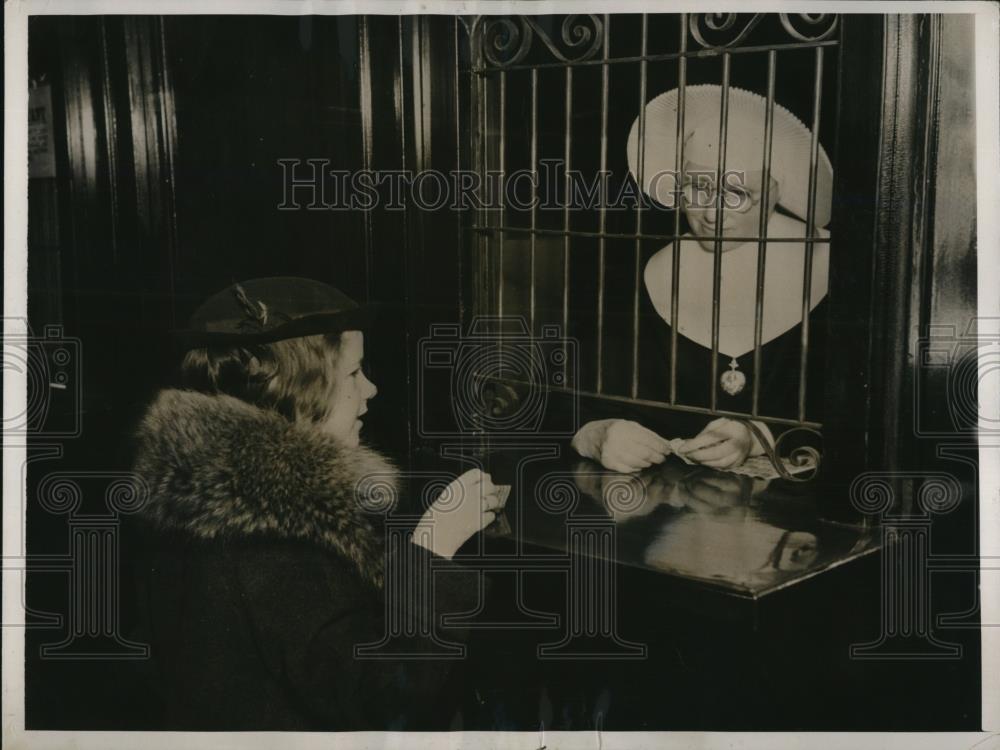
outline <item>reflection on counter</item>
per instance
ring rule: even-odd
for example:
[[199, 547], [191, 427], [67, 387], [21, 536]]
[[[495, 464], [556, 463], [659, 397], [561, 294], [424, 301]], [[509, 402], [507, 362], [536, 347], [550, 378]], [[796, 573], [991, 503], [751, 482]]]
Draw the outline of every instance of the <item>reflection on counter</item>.
[[566, 550], [568, 520], [612, 525], [616, 536], [615, 556], [619, 562], [719, 586], [743, 595], [758, 596], [876, 549], [878, 537], [870, 528], [825, 522], [809, 492], [782, 480], [764, 480], [735, 476], [669, 459], [664, 464], [633, 475], [605, 471], [597, 464], [584, 460], [525, 474], [525, 499], [507, 506], [514, 521], [495, 525], [490, 532], [546, 548]]

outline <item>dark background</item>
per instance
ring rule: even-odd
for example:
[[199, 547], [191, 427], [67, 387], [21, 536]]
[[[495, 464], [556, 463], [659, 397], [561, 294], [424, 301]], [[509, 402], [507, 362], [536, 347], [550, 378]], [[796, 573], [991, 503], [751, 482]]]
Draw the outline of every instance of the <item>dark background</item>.
[[[54, 323], [80, 345], [74, 366], [82, 397], [52, 409], [81, 415], [83, 434], [70, 440], [34, 437], [26, 480], [29, 551], [60, 556], [67, 550], [67, 521], [36, 503], [38, 483], [51, 472], [117, 472], [129, 468], [129, 431], [155, 390], [169, 382], [178, 355], [170, 336], [205, 296], [242, 277], [290, 274], [318, 278], [384, 308], [368, 341], [371, 373], [380, 390], [366, 427], [370, 439], [411, 466], [436, 454], [436, 444], [419, 436], [417, 350], [431, 323], [459, 322], [492, 309], [495, 274], [469, 216], [449, 211], [280, 211], [283, 158], [325, 158], [342, 170], [474, 166], [478, 141], [468, 38], [462, 24], [444, 17], [80, 17], [32, 17], [29, 26], [29, 75], [52, 85], [58, 176], [29, 184], [29, 319], [35, 333]], [[975, 311], [975, 277], [971, 23], [956, 17], [868, 17], [842, 18], [842, 43], [826, 57], [820, 134], [837, 175], [830, 299], [834, 307], [828, 403], [840, 404], [826, 424], [829, 502], [846, 507], [846, 486], [861, 470], [953, 472], [963, 483], [968, 501], [934, 528], [936, 551], [975, 554], [975, 443], [946, 413], [950, 369], [920, 367], [919, 337], [937, 324], [965, 333]], [[658, 596], [656, 578], [624, 573], [623, 587], [634, 607], [627, 633], [661, 638], [660, 656], [643, 665], [536, 664], [528, 634], [512, 634], [481, 647], [475, 679], [462, 686], [468, 728], [536, 728], [541, 717], [558, 728], [739, 728], [974, 729], [979, 715], [977, 630], [948, 634], [966, 645], [962, 659], [946, 662], [850, 662], [844, 648], [877, 629], [877, 571], [842, 572], [777, 605], [758, 627], [692, 615], [679, 600]], [[155, 698], [135, 690], [129, 662], [40, 659], [38, 647], [66, 636], [64, 622], [28, 629], [27, 724], [29, 728], [144, 727], [155, 721]], [[599, 132], [599, 65], [577, 75], [574, 96], [574, 167], [596, 169]], [[592, 380], [595, 242], [575, 242], [574, 318], [582, 345], [585, 381]], [[812, 88], [811, 52], [787, 52], [779, 57], [778, 99], [808, 123]], [[624, 64], [613, 73], [614, 98], [609, 113], [609, 141], [622, 144], [638, 108], [637, 65]], [[36, 627], [67, 608], [67, 578], [59, 573], [30, 574], [27, 599]], [[539, 74], [550, 95], [541, 102], [540, 156], [562, 151], [561, 70]], [[526, 122], [523, 73], [508, 73], [509, 169], [523, 160]], [[633, 248], [608, 246], [609, 309], [616, 310], [633, 262]], [[935, 607], [946, 612], [975, 606], [971, 577], [954, 576], [955, 584], [935, 588]], [[612, 16], [612, 56], [637, 54], [639, 17]], [[650, 54], [675, 50], [679, 18], [651, 16]], [[762, 55], [741, 55], [731, 83], [760, 90]], [[676, 85], [674, 63], [651, 65], [647, 98]], [[718, 80], [718, 57], [691, 61], [688, 83]], [[123, 537], [120, 625], [129, 629], [128, 539]], [[781, 30], [773, 17], [759, 27], [756, 43], [772, 43]], [[103, 513], [100, 486], [84, 497], [86, 512]], [[624, 148], [609, 149], [609, 169], [624, 173]], [[611, 231], [629, 231], [630, 214], [610, 218]], [[541, 586], [534, 595], [550, 602], [563, 594]], [[580, 212], [574, 227], [586, 229], [596, 217]], [[562, 19], [539, 19], [556, 37]], [[620, 362], [623, 336], [608, 351]], [[432, 397], [447, 404], [446, 385]], [[496, 125], [482, 136], [495, 145]], [[625, 368], [610, 368], [612, 385]]]

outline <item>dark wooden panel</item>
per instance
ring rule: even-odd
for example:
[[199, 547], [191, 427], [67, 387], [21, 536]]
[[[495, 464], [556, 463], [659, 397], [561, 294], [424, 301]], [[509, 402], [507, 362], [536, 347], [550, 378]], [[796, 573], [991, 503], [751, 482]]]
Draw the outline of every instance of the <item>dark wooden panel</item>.
[[353, 211], [308, 210], [309, 198], [300, 193], [302, 208], [280, 211], [284, 185], [280, 159], [302, 160], [298, 177], [308, 174], [307, 159], [328, 159], [330, 169], [360, 169], [362, 145], [357, 66], [357, 18], [333, 17], [174, 16], [166, 20], [167, 61], [173, 85], [179, 141], [176, 165], [179, 243], [178, 288], [185, 314], [205, 295], [239, 278], [270, 275], [306, 275], [335, 284], [354, 297], [364, 298], [365, 280], [361, 217]]
[[[836, 206], [833, 258], [850, 256], [850, 263], [831, 263], [831, 297], [836, 307], [831, 335], [829, 403], [850, 407], [832, 411], [826, 434], [832, 502], [843, 508], [850, 482], [863, 470], [928, 470], [936, 445], [921, 439], [931, 432], [921, 419], [941, 427], [941, 412], [951, 396], [945, 390], [951, 367], [926, 368], [919, 345], [932, 326], [950, 325], [960, 337], [975, 315], [974, 130], [971, 114], [972, 25], [955, 16], [887, 16], [872, 25], [869, 18], [845, 17], [844, 62], [841, 100], [838, 193], [844, 200]], [[882, 76], [860, 76], [855, 60], [882, 59]], [[898, 483], [895, 494], [907, 508], [910, 488]], [[882, 111], [874, 118], [865, 101], [882, 101]], [[948, 30], [948, 44], [942, 45], [942, 27]]]
[[971, 16], [944, 15], [939, 23], [938, 88], [928, 120], [932, 148], [937, 152], [932, 181], [928, 184], [930, 213], [925, 231], [928, 250], [921, 277], [920, 330], [913, 330], [915, 341], [914, 405], [913, 423], [906, 426], [921, 440], [918, 461], [925, 465], [936, 460], [936, 447], [945, 442], [976, 444], [977, 370], [971, 363], [978, 346], [989, 345], [988, 332], [975, 326], [977, 311], [976, 206], [977, 194], [973, 24]]
[[830, 306], [828, 376], [825, 386], [825, 403], [832, 405], [824, 425], [825, 446], [839, 446], [834, 450], [826, 449], [824, 478], [828, 484], [833, 509], [846, 505], [846, 489], [853, 477], [864, 468], [866, 452], [865, 426], [871, 414], [869, 360], [873, 353], [869, 329], [875, 297], [872, 275], [875, 261], [874, 235], [880, 197], [878, 189], [881, 122], [877, 107], [884, 101], [883, 69], [887, 66], [883, 17], [842, 17], [841, 64], [838, 83], [837, 164], [832, 222], [837, 231], [832, 232], [829, 296]]
[[[893, 472], [913, 466], [913, 348], [927, 306], [926, 271], [930, 249], [928, 226], [934, 199], [929, 186], [936, 162], [933, 115], [938, 86], [940, 16], [888, 15], [876, 19], [845, 16], [837, 190], [842, 199], [835, 207], [832, 258], [850, 257], [850, 262], [831, 262], [831, 299], [834, 303], [827, 402], [845, 407], [833, 409], [825, 430], [828, 457], [827, 470], [832, 508], [849, 513], [847, 487], [860, 472], [871, 468]], [[869, 66], [880, 60], [881, 76], [863, 75], [860, 66]], [[905, 499], [906, 486], [896, 484], [896, 497]], [[881, 102], [881, 110], [872, 112], [871, 102]]]

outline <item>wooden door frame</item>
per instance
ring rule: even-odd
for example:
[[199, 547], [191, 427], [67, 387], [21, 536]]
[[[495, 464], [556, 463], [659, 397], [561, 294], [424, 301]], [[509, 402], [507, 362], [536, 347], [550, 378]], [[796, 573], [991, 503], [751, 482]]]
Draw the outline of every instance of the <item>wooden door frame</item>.
[[[914, 450], [915, 379], [919, 365], [915, 360], [916, 342], [926, 323], [929, 287], [926, 269], [931, 252], [929, 226], [932, 209], [937, 140], [935, 112], [940, 61], [940, 15], [845, 15], [842, 33], [836, 182], [831, 259], [850, 258], [850, 262], [831, 262], [830, 292], [831, 314], [825, 401], [829, 406], [824, 422], [826, 488], [837, 505], [847, 506], [853, 483], [863, 472], [883, 473], [900, 510], [909, 510], [913, 484], [901, 475], [912, 469], [907, 460]], [[873, 117], [871, 102], [882, 102]]]

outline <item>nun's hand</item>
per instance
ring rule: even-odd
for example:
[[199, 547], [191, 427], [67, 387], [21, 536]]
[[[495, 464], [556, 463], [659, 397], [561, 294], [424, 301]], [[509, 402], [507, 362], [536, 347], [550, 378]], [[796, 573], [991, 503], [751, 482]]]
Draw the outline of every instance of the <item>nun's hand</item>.
[[669, 442], [652, 431], [633, 421], [616, 419], [592, 421], [584, 425], [573, 438], [572, 446], [581, 455], [599, 462], [606, 468], [619, 473], [632, 473], [663, 462], [672, 451]]
[[500, 500], [497, 487], [492, 482], [490, 475], [478, 469], [471, 469], [451, 482], [427, 510], [414, 530], [413, 537], [414, 542], [445, 558], [452, 558], [459, 548], [472, 536], [493, 522], [507, 500]]
[[719, 418], [711, 422], [695, 437], [685, 441], [676, 451], [694, 462], [718, 469], [725, 469], [742, 464], [755, 448], [755, 440], [748, 427], [741, 422], [725, 418]]

